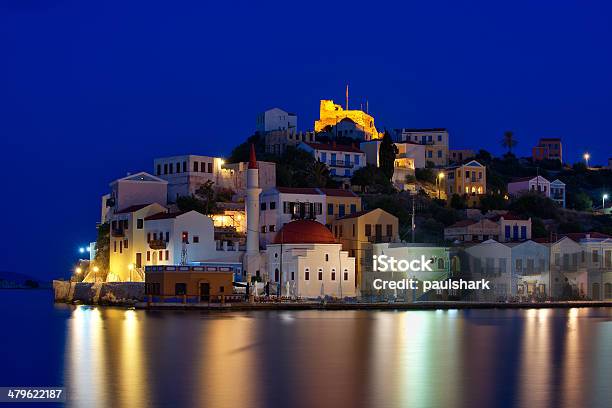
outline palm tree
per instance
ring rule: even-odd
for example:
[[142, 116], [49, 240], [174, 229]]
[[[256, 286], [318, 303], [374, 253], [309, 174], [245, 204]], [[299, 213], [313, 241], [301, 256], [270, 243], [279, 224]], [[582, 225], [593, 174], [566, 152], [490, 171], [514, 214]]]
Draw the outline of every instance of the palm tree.
[[329, 176], [329, 170], [325, 164], [318, 160], [313, 163], [310, 175], [312, 181], [315, 187], [325, 187], [327, 183], [327, 180]]
[[506, 131], [505, 133], [504, 131], [504, 136], [501, 143], [503, 147], [507, 148], [509, 153], [512, 153], [512, 149], [518, 144], [518, 142], [514, 137], [514, 135], [512, 131]]

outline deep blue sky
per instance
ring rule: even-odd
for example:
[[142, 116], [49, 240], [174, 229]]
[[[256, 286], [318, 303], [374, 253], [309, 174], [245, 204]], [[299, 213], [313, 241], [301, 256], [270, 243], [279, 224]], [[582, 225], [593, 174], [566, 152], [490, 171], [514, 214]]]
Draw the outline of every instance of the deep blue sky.
[[518, 153], [526, 155], [538, 137], [563, 137], [566, 160], [575, 161], [587, 148], [597, 163], [610, 157], [610, 114], [612, 110], [612, 6], [607, 1], [409, 1], [395, 4], [347, 2], [213, 2], [30, 0], [5, 0], [0, 3], [0, 134], [3, 176], [2, 223], [0, 269], [48, 277], [62, 275], [72, 265], [79, 245], [95, 238], [95, 223], [99, 220], [100, 198], [111, 181], [129, 171], [150, 170], [155, 156], [189, 153], [222, 155], [253, 132], [256, 112], [276, 106], [298, 113], [300, 129], [312, 128], [321, 97], [343, 101], [345, 83], [349, 83], [354, 108], [367, 97], [378, 127], [448, 127], [451, 133], [451, 148], [485, 148], [499, 154], [502, 131], [512, 129], [519, 140]]

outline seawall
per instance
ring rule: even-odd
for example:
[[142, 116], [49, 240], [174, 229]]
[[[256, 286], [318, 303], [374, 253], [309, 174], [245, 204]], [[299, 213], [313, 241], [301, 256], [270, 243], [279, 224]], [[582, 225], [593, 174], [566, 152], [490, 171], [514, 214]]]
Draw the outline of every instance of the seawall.
[[117, 282], [95, 283], [76, 282], [53, 280], [54, 298], [55, 302], [61, 302], [70, 303], [77, 302], [87, 304], [128, 304], [144, 301], [144, 282]]

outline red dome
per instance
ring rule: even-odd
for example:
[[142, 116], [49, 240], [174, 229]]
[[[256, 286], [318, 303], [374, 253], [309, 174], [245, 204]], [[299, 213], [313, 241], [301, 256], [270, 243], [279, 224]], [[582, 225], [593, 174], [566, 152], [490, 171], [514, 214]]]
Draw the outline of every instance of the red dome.
[[332, 244], [336, 242], [331, 232], [323, 225], [315, 221], [309, 220], [298, 220], [289, 223], [282, 227], [277, 233], [273, 244], [306, 244], [304, 243], [312, 244], [316, 243], [321, 244]]

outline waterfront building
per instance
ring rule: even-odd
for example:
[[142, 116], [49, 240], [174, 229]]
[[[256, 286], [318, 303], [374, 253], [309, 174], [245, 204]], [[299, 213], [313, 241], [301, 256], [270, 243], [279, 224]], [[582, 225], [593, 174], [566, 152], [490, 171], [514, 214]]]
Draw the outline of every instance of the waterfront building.
[[560, 138], [541, 138], [536, 146], [532, 147], [532, 157], [534, 161], [549, 160], [558, 160], [563, 163], [562, 147], [562, 143]]
[[486, 167], [475, 160], [473, 160], [465, 164], [446, 168], [444, 180], [440, 181], [446, 185], [445, 191], [448, 199], [450, 200], [453, 194], [465, 195], [467, 199], [467, 203], [469, 207], [476, 207], [479, 203], [480, 197], [486, 194]]
[[523, 300], [534, 299], [543, 300], [550, 295], [549, 259], [550, 253], [548, 247], [528, 239], [527, 241], [519, 243], [504, 243], [511, 248], [512, 260], [512, 289], [507, 296], [517, 296]]
[[337, 243], [330, 231], [323, 225], [312, 220], [296, 220], [286, 224], [276, 234], [274, 241], [268, 244], [266, 249], [269, 278], [270, 282], [280, 289], [283, 296], [306, 298], [315, 298], [329, 296], [341, 298], [355, 296], [355, 258], [349, 256], [347, 251], [342, 250], [342, 244]]
[[361, 211], [340, 217], [332, 221], [331, 230], [336, 240], [342, 244], [342, 248], [352, 257], [356, 260], [355, 270], [356, 278], [355, 284], [358, 288], [363, 289], [363, 278], [362, 273], [366, 265], [371, 265], [372, 259], [372, 245], [376, 243], [391, 242], [399, 242], [399, 225], [398, 218], [379, 208], [369, 210]]
[[317, 160], [325, 164], [329, 169], [331, 177], [336, 180], [342, 182], [343, 187], [347, 189], [350, 188], [350, 180], [354, 172], [366, 165], [366, 154], [354, 145], [343, 145], [333, 142], [331, 143], [300, 143], [298, 147], [308, 152]]
[[612, 237], [608, 235], [594, 232], [586, 233], [574, 233], [565, 235], [580, 243], [582, 250], [582, 260], [587, 271], [587, 281], [586, 296], [593, 300], [612, 299]]
[[295, 131], [297, 128], [297, 115], [294, 113], [290, 113], [279, 108], [273, 108], [257, 114], [256, 123], [256, 131], [262, 134], [273, 131]]
[[314, 188], [275, 187], [266, 190], [261, 194], [259, 208], [260, 219], [258, 231], [260, 231], [261, 244], [265, 245], [273, 241], [278, 231], [285, 224], [298, 219], [307, 219], [314, 220], [322, 224], [326, 224], [326, 215], [323, 209], [326, 208], [326, 196], [321, 190]]
[[263, 137], [264, 137], [265, 152], [269, 154], [280, 155], [284, 154], [288, 146], [296, 147], [303, 142], [309, 142], [313, 143], [316, 141], [314, 132], [302, 131], [298, 132], [294, 130], [277, 130], [266, 132]]
[[538, 192], [546, 196], [546, 197], [550, 197], [551, 188], [551, 184], [548, 180], [541, 176], [528, 176], [530, 177], [517, 178], [510, 182], [507, 186], [508, 193], [512, 195], [518, 195], [522, 194], [526, 192]]
[[566, 206], [566, 186], [563, 182], [558, 179], [556, 179], [550, 183], [550, 198], [557, 203], [560, 207], [565, 208]]
[[[178, 197], [193, 195], [199, 187], [209, 181], [214, 183], [213, 188], [230, 190], [236, 195], [235, 200], [243, 200], [245, 193], [248, 163], [225, 163], [224, 158], [194, 155], [185, 155], [154, 159], [155, 172], [158, 177], [168, 182], [167, 192], [168, 202], [175, 202]], [[260, 185], [266, 188], [276, 186], [276, 170], [275, 163], [269, 162], [257, 162], [260, 169]]]
[[166, 205], [167, 185], [167, 181], [145, 172], [140, 172], [135, 174], [131, 174], [113, 181], [109, 184], [110, 192], [102, 197], [101, 216], [101, 223], [107, 223], [114, 213], [129, 207], [149, 203], [158, 203], [161, 205]]
[[586, 266], [586, 255], [583, 256], [583, 250], [580, 244], [567, 236], [563, 236], [558, 239], [555, 239], [551, 242], [548, 238], [536, 240], [538, 242], [549, 247], [550, 269], [550, 282], [551, 294], [554, 299], [563, 299], [567, 300], [572, 299], [585, 298], [587, 294], [588, 282], [588, 274]]
[[395, 129], [395, 138], [397, 142], [411, 142], [420, 144], [425, 146], [425, 162], [432, 162], [434, 166], [439, 167], [447, 166], [449, 163], [449, 134], [446, 128], [422, 128], [420, 129], [408, 128]]
[[462, 271], [464, 274], [472, 279], [488, 279], [491, 283], [491, 290], [487, 291], [474, 291], [468, 294], [468, 299], [473, 300], [488, 301], [507, 300], [512, 291], [513, 283], [511, 270], [512, 252], [510, 247], [493, 239], [490, 239], [481, 243], [466, 247], [463, 253], [464, 257]]
[[328, 132], [340, 123], [344, 119], [350, 119], [355, 125], [349, 123], [345, 123], [342, 128], [337, 130], [359, 130], [359, 135], [363, 135], [363, 140], [369, 140], [381, 138], [382, 134], [378, 132], [374, 124], [374, 118], [367, 113], [361, 110], [349, 110], [348, 106], [344, 110], [341, 105], [335, 104], [333, 100], [320, 100], [320, 114], [319, 119], [315, 121], [314, 127], [316, 133], [323, 132]]
[[474, 159], [476, 155], [474, 150], [468, 149], [449, 149], [449, 163], [454, 164], [460, 164], [467, 160]]
[[[144, 224], [146, 217], [166, 211], [166, 207], [158, 203], [150, 203], [130, 206], [117, 211], [110, 217], [109, 269], [106, 281], [110, 282], [119, 281], [144, 281], [143, 267], [145, 263], [145, 256], [148, 249]], [[90, 278], [97, 280], [97, 275]]]
[[235, 300], [240, 298], [233, 296], [233, 280], [235, 272], [231, 267], [187, 266], [170, 265], [170, 266], [146, 266], [145, 294], [150, 296], [153, 302], [162, 302], [166, 301], [175, 302], [219, 302]]
[[[366, 251], [366, 259], [370, 260], [365, 262], [362, 270], [363, 278], [361, 286], [361, 294], [367, 297], [371, 296], [382, 297], [389, 299], [395, 298], [407, 302], [412, 302], [426, 300], [442, 300], [447, 294], [442, 291], [424, 291], [423, 281], [442, 281], [450, 278], [451, 263], [450, 258], [450, 248], [431, 244], [396, 242], [384, 242], [382, 243], [373, 243], [370, 251]], [[382, 255], [400, 260], [405, 260], [411, 263], [415, 261], [430, 261], [429, 266], [432, 270], [402, 271], [389, 271], [383, 272], [374, 270], [372, 260], [375, 255], [379, 260]], [[398, 281], [406, 279], [418, 282], [418, 289], [410, 290], [376, 289], [373, 282], [378, 279], [393, 281]]]

